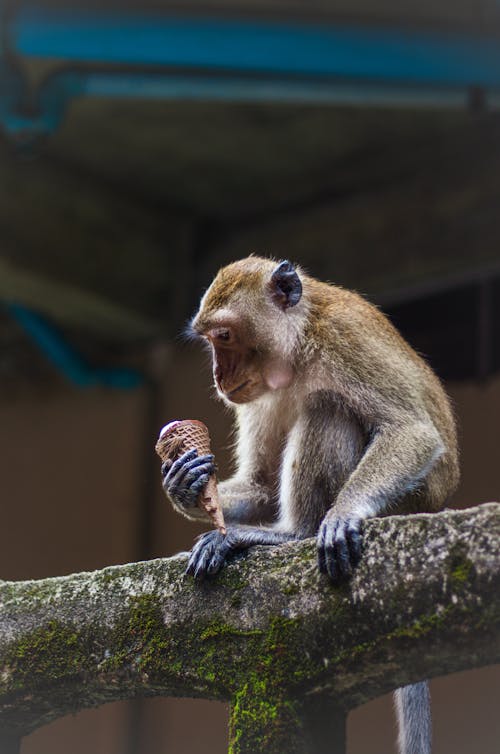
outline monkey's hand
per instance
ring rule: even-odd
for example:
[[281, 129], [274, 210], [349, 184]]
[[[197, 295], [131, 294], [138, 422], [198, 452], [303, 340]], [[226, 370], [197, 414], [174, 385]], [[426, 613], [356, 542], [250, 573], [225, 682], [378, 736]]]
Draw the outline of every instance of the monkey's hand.
[[334, 584], [338, 584], [351, 576], [361, 557], [361, 529], [362, 519], [351, 517], [341, 517], [332, 510], [325, 517], [320, 526], [317, 539], [318, 563], [320, 572], [328, 575]]
[[[174, 462], [167, 461], [162, 464], [162, 486], [167, 496], [178, 511], [190, 518], [205, 518], [204, 514], [197, 507], [199, 495], [210, 478], [215, 472], [214, 455], [198, 456], [197, 449], [192, 449], [181, 456]], [[198, 511], [200, 515], [196, 516]]]

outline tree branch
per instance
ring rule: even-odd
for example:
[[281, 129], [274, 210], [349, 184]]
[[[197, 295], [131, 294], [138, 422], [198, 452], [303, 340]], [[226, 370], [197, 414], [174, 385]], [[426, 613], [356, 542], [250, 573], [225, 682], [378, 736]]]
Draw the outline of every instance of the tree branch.
[[37, 581], [0, 582], [0, 729], [8, 736], [23, 735], [61, 715], [109, 701], [144, 695], [194, 696], [232, 701], [232, 752], [249, 751], [256, 719], [277, 743], [260, 750], [279, 751], [281, 731], [313, 701], [329, 698], [336, 709], [349, 709], [393, 688], [418, 680], [500, 661], [500, 580], [500, 504], [489, 503], [469, 510], [376, 519], [366, 523], [363, 559], [352, 581], [336, 589], [316, 570], [314, 540], [255, 550], [241, 557], [212, 582], [198, 583], [185, 576], [186, 554], [166, 559], [107, 568], [101, 571]]

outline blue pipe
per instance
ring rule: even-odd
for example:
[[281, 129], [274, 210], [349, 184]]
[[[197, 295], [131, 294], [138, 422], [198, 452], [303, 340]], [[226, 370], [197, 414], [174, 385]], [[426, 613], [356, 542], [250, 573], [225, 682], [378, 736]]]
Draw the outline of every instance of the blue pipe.
[[[61, 70], [50, 76], [32, 97], [29, 113], [22, 106], [25, 88], [19, 73], [0, 55], [0, 123], [6, 132], [29, 138], [56, 130], [72, 98], [82, 96], [222, 101], [352, 105], [365, 106], [465, 108], [471, 86], [480, 87], [486, 107], [500, 107], [500, 45], [495, 39], [433, 32], [369, 29], [360, 27], [185, 18], [169, 16], [123, 13], [119, 14], [40, 10], [21, 10], [10, 22], [6, 36], [11, 53], [60, 58], [81, 63], [123, 64], [130, 67], [114, 72], [87, 67]], [[169, 65], [169, 70], [138, 72], [130, 69], [131, 64]]]
[[116, 14], [66, 10], [22, 9], [14, 17], [9, 28], [9, 39], [13, 50], [24, 55], [57, 58], [85, 63], [107, 63], [133, 65], [162, 65], [188, 68], [316, 77], [336, 77], [348, 79], [438, 85], [500, 87], [500, 43], [495, 37], [478, 37], [432, 31], [368, 28], [351, 25], [318, 24], [199, 18], [125, 12]]
[[[435, 87], [411, 85], [396, 85], [367, 82], [334, 81], [326, 79], [263, 78], [215, 75], [155, 73], [87, 71], [76, 69], [58, 73], [49, 78], [41, 91], [41, 100], [46, 102], [83, 95], [94, 97], [193, 100], [207, 99], [246, 102], [266, 101], [335, 104], [373, 104], [378, 103], [394, 106], [398, 103], [410, 105], [463, 107], [466, 103], [467, 91], [457, 87]], [[495, 94], [500, 97], [500, 85]]]
[[[77, 69], [59, 72], [49, 77], [39, 91], [35, 113], [25, 116], [14, 107], [2, 108], [0, 99], [0, 123], [8, 133], [28, 132], [32, 134], [55, 132], [73, 98], [84, 96], [109, 98], [170, 99], [190, 101], [264, 102], [363, 106], [465, 108], [468, 96], [467, 91], [456, 88], [434, 88], [411, 86], [386, 86], [375, 84], [357, 84], [342, 82], [264, 79], [190, 75], [148, 74], [129, 72], [100, 72]], [[484, 98], [491, 107], [497, 104], [494, 97], [500, 102], [500, 90]]]
[[38, 314], [18, 304], [10, 303], [7, 307], [7, 311], [23, 329], [47, 358], [68, 381], [80, 388], [86, 388], [101, 385], [107, 387], [128, 390], [138, 387], [143, 381], [142, 375], [132, 370], [116, 368], [95, 368], [88, 365], [65, 340], [57, 330]]

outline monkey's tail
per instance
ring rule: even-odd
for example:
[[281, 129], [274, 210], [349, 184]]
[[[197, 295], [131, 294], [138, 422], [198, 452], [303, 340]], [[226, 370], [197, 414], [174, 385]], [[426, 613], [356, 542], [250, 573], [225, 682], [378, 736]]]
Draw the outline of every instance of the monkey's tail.
[[431, 754], [431, 743], [432, 733], [429, 686], [427, 680], [419, 683], [399, 688], [394, 693], [394, 698], [399, 731], [398, 740], [399, 754]]

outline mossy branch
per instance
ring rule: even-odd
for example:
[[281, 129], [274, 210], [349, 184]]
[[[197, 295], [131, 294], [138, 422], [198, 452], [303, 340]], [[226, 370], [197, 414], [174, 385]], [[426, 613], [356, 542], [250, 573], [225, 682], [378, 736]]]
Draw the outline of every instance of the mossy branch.
[[372, 520], [366, 523], [362, 563], [350, 583], [336, 589], [316, 570], [314, 540], [261, 549], [241, 557], [212, 582], [197, 583], [184, 575], [186, 555], [39, 581], [0, 582], [0, 729], [4, 736], [21, 735], [68, 712], [138, 695], [177, 695], [230, 700], [233, 704], [232, 752], [245, 752], [258, 724], [276, 740], [276, 752], [283, 743], [279, 736], [310, 700], [330, 698], [336, 709], [348, 709], [396, 687], [425, 678], [500, 661], [500, 558], [500, 504], [489, 503], [470, 510]]

